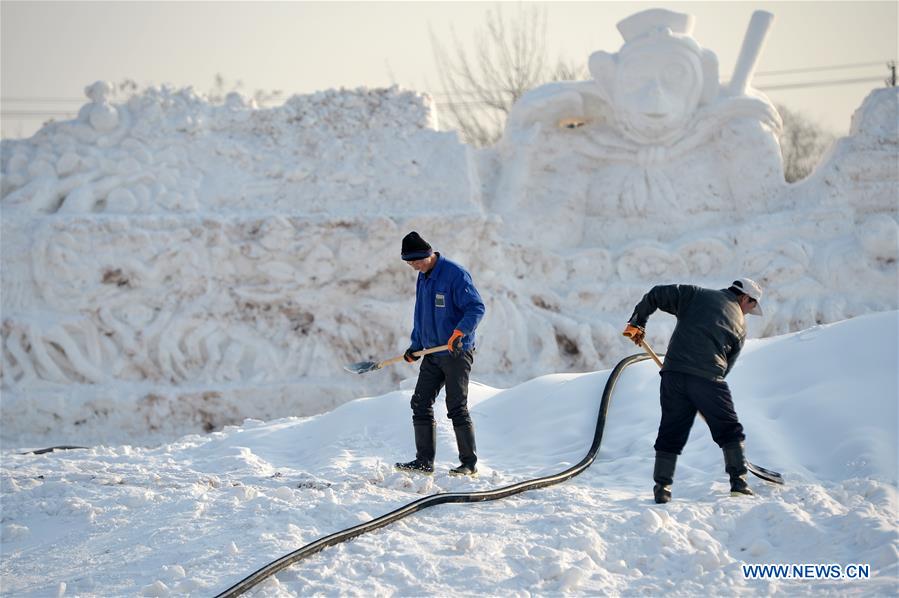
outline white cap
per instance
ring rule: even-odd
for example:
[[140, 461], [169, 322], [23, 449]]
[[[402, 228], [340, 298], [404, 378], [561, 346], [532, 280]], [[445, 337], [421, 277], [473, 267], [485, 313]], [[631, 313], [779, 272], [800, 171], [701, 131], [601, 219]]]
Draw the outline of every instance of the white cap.
[[688, 14], [680, 13], [665, 9], [649, 9], [634, 14], [617, 23], [617, 28], [626, 42], [630, 41], [655, 31], [662, 31], [666, 29], [675, 34], [687, 36], [691, 36], [694, 28], [694, 17]]
[[749, 312], [750, 314], [759, 316], [763, 315], [760, 303], [763, 292], [760, 286], [754, 280], [747, 278], [741, 278], [732, 282], [731, 287], [745, 294], [756, 301], [756, 305]]

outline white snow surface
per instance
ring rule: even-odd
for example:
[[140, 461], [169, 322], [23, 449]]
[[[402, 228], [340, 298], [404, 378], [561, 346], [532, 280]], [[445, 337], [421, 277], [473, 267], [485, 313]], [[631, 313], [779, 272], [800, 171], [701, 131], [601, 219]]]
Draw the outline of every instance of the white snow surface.
[[[493, 502], [438, 506], [294, 564], [250, 593], [255, 596], [492, 595], [895, 595], [899, 587], [899, 537], [897, 533], [897, 336], [899, 312], [891, 311], [750, 342], [728, 380], [747, 435], [747, 458], [785, 473], [786, 486], [771, 485], [749, 476], [755, 497], [730, 498], [721, 453], [699, 419], [677, 467], [673, 502], [662, 507], [651, 503], [652, 445], [658, 420], [658, 373], [649, 360], [626, 369], [614, 393], [599, 457], [583, 474], [562, 484]], [[481, 477], [474, 479], [450, 478], [446, 472], [455, 461], [451, 425], [439, 422], [437, 472], [433, 477], [396, 473], [391, 463], [413, 455], [408, 386], [385, 395], [351, 401], [326, 414], [265, 422], [253, 420], [208, 435], [190, 435], [155, 449], [120, 444], [39, 455], [2, 451], [2, 583], [5, 596], [209, 596], [223, 590], [259, 567], [324, 535], [369, 520], [428, 494], [489, 489], [563, 470], [582, 459], [591, 444], [601, 393], [609, 371], [547, 375], [505, 390], [473, 382], [471, 403], [479, 448]], [[869, 564], [871, 578], [849, 580], [747, 580], [740, 566], [754, 563]]]
[[[619, 53], [595, 52], [589, 60], [592, 79], [536, 87], [513, 107], [501, 142], [479, 150], [442, 131], [430, 96], [394, 88], [320, 91], [265, 110], [236, 93], [215, 104], [187, 89], [153, 88], [126, 94], [101, 81], [84, 89], [88, 100], [75, 120], [46, 124], [34, 137], [0, 144], [0, 335], [0, 488], [2, 492], [1, 593], [32, 596], [210, 595], [302, 544], [435, 492], [489, 489], [566, 469], [588, 449], [607, 369], [634, 348], [620, 333], [634, 305], [653, 284], [686, 283], [719, 288], [744, 275], [762, 283], [764, 317], [747, 319], [751, 339], [730, 379], [748, 436], [749, 459], [785, 471], [789, 484], [779, 488], [752, 479], [757, 497], [730, 499], [720, 453], [700, 420], [677, 470], [674, 502], [663, 508], [650, 503], [652, 444], [658, 418], [658, 377], [648, 361], [627, 370], [617, 390], [599, 459], [586, 473], [563, 485], [487, 504], [442, 506], [311, 558], [265, 582], [257, 595], [586, 594], [897, 594], [897, 582], [897, 355], [899, 278], [899, 88], [875, 89], [853, 115], [850, 135], [837, 141], [808, 179], [789, 186], [782, 178], [776, 109], [751, 84], [752, 67], [731, 83], [720, 81], [714, 53], [692, 37], [692, 26], [656, 27], [685, 15], [651, 10], [620, 31], [626, 40]], [[438, 474], [421, 478], [393, 472], [392, 462], [412, 458], [409, 400], [416, 368], [404, 363], [360, 376], [344, 372], [343, 364], [398, 355], [408, 346], [416, 276], [399, 259], [400, 238], [416, 229], [446, 256], [469, 267], [486, 303], [470, 397], [482, 462], [477, 480], [449, 478], [455, 445], [447, 422], [440, 424]], [[742, 563], [869, 563], [872, 579], [810, 582], [743, 579]], [[646, 332], [650, 343], [663, 352], [675, 319], [657, 313]], [[62, 443], [91, 447], [36, 456], [22, 451]], [[685, 60], [697, 67], [689, 80], [673, 76]]]

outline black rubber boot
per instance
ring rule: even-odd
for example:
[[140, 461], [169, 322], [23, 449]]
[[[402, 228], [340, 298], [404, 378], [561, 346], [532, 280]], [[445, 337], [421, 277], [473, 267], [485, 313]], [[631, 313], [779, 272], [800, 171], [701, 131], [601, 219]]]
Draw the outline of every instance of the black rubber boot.
[[669, 503], [672, 497], [671, 490], [671, 486], [673, 483], [673, 477], [676, 466], [677, 454], [660, 451], [657, 450], [654, 468], [653, 477], [655, 484], [653, 489], [654, 499], [657, 504]]
[[396, 463], [395, 467], [399, 470], [414, 471], [429, 474], [433, 473], [434, 469], [433, 465], [435, 457], [436, 445], [436, 424], [433, 423], [429, 424], [414, 424], [414, 428], [416, 449], [416, 456], [415, 460], [404, 463]]
[[454, 428], [461, 465], [449, 470], [450, 475], [473, 475], [477, 474], [476, 464], [477, 460], [474, 430], [472, 425], [467, 425]]
[[753, 495], [752, 491], [749, 487], [746, 481], [747, 471], [743, 444], [740, 442], [725, 444], [722, 448], [724, 456], [725, 468], [729, 476], [732, 496], [745, 495]]

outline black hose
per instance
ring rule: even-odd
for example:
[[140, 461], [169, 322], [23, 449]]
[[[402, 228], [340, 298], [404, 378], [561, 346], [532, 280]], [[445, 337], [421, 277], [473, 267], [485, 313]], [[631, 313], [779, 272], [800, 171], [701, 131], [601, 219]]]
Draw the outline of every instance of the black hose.
[[51, 447], [29, 451], [22, 453], [18, 453], [21, 455], [26, 455], [30, 454], [39, 455], [45, 454], [53, 452], [60, 450], [72, 450], [85, 449], [88, 447], [65, 445], [60, 445]]
[[328, 535], [298, 549], [266, 565], [218, 595], [217, 598], [229, 598], [239, 596], [275, 573], [325, 548], [348, 540], [370, 531], [378, 529], [425, 508], [447, 503], [466, 503], [496, 500], [530, 490], [551, 486], [567, 480], [581, 473], [593, 463], [601, 443], [612, 392], [621, 373], [627, 366], [650, 358], [645, 354], [636, 354], [621, 360], [611, 372], [604, 388], [600, 405], [593, 442], [587, 454], [580, 462], [568, 469], [557, 474], [525, 481], [493, 490], [465, 493], [440, 493], [419, 499], [371, 521]]

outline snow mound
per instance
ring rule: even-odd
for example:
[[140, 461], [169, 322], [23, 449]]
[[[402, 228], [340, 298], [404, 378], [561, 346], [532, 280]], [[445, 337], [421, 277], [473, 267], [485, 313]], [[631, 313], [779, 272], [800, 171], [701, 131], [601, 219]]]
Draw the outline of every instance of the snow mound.
[[[770, 339], [750, 341], [730, 380], [737, 410], [746, 428], [748, 458], [784, 472], [788, 484], [776, 487], [751, 477], [755, 498], [730, 498], [721, 453], [699, 419], [675, 474], [674, 501], [662, 508], [651, 503], [652, 446], [658, 420], [658, 373], [651, 361], [626, 369], [614, 394], [598, 459], [586, 472], [564, 484], [495, 502], [434, 508], [318, 555], [279, 574], [260, 588], [263, 595], [326, 593], [415, 594], [478, 593], [489, 587], [508, 593], [660, 594], [674, 590], [685, 593], [891, 593], [899, 579], [897, 525], [897, 338], [899, 311], [861, 317]], [[17, 595], [47, 595], [63, 585], [75, 594], [207, 595], [217, 593], [264, 564], [322, 536], [371, 519], [428, 494], [494, 488], [565, 469], [582, 458], [591, 444], [600, 397], [609, 371], [544, 376], [504, 391], [475, 383], [471, 391], [480, 458], [481, 477], [472, 481], [446, 475], [456, 456], [451, 424], [438, 423], [437, 473], [432, 477], [397, 474], [391, 464], [414, 452], [407, 390], [351, 401], [326, 414], [263, 423], [254, 419], [212, 434], [188, 436], [158, 449], [111, 446], [37, 456], [4, 452], [2, 470], [4, 587]], [[742, 575], [743, 563], [869, 564], [872, 578], [851, 580], [749, 580]], [[78, 555], [91, 555], [89, 568]]]

